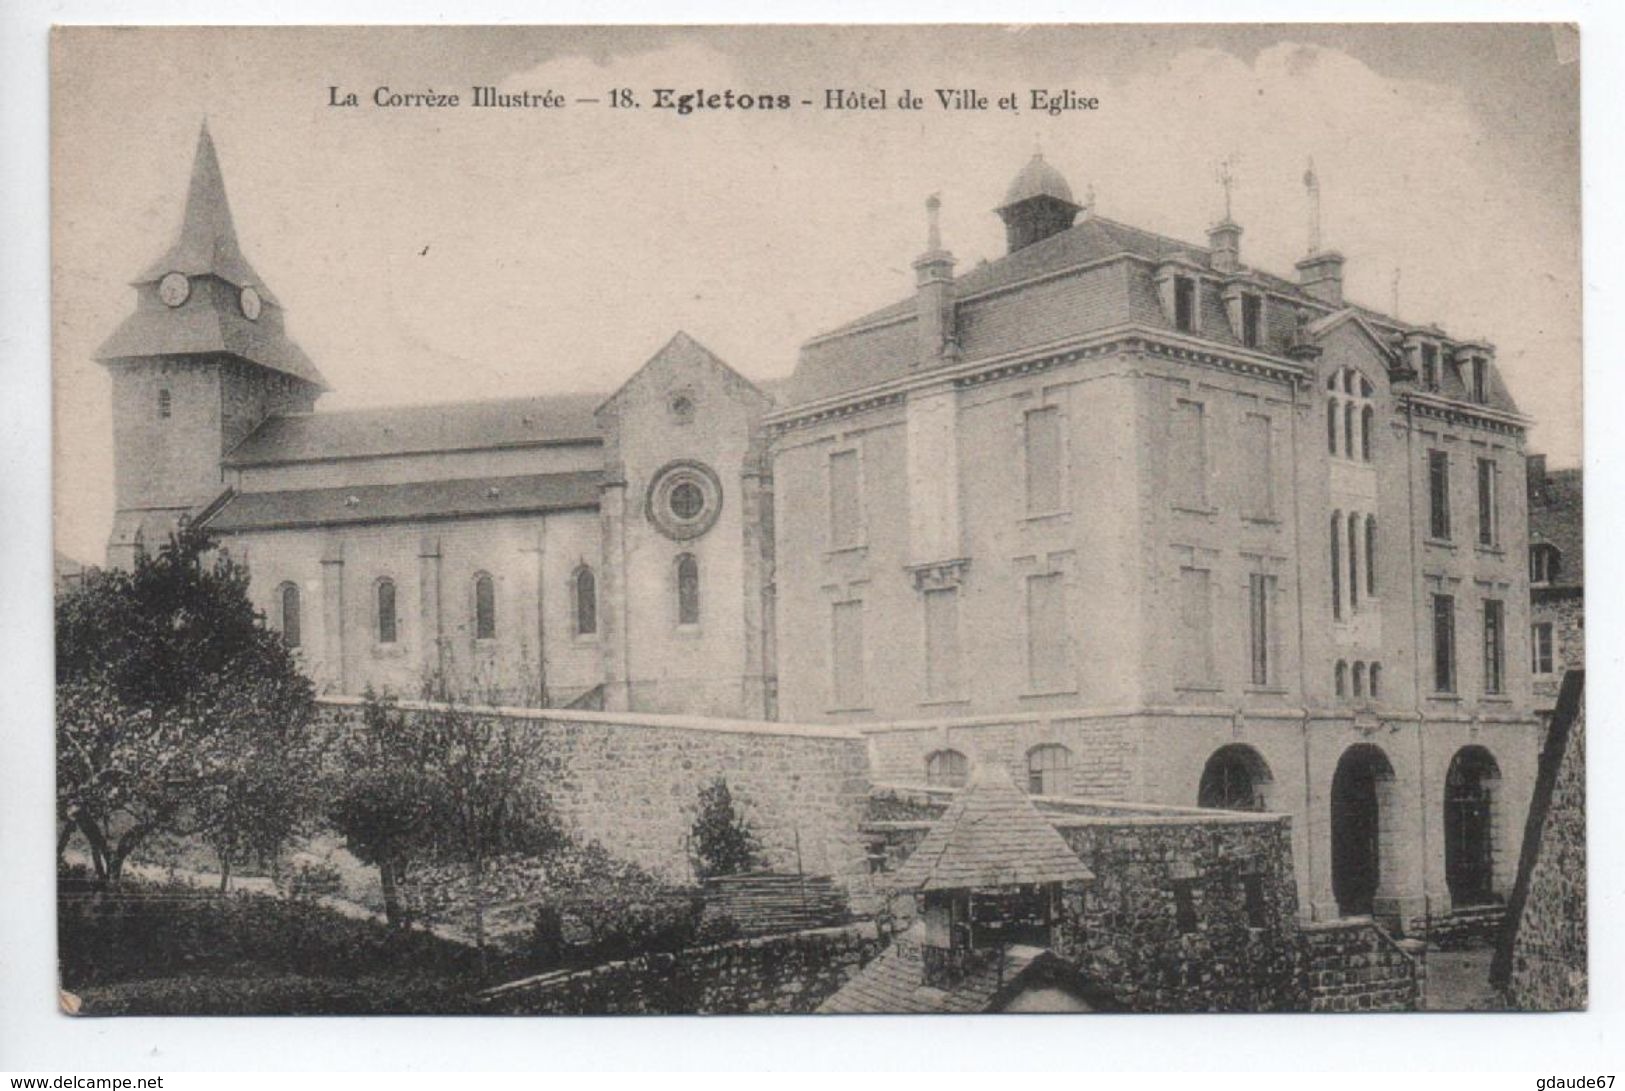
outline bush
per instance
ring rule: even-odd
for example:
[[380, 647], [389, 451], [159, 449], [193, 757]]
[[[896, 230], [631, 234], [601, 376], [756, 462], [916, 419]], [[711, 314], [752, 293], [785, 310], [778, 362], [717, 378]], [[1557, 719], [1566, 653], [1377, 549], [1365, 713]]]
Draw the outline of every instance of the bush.
[[719, 777], [700, 791], [698, 816], [691, 830], [690, 842], [695, 872], [702, 879], [751, 871], [756, 867], [760, 853], [760, 843], [744, 818], [737, 810], [726, 779]]

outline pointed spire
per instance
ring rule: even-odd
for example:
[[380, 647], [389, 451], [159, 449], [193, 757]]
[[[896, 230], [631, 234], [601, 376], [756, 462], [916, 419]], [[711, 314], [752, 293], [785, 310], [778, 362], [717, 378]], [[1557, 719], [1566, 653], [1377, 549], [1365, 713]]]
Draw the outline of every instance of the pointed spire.
[[262, 298], [275, 302], [241, 252], [214, 143], [206, 119], [200, 128], [180, 233], [165, 255], [149, 266], [138, 279], [137, 283], [152, 282], [171, 272], [181, 272], [191, 276], [213, 275], [239, 287], [255, 286]]

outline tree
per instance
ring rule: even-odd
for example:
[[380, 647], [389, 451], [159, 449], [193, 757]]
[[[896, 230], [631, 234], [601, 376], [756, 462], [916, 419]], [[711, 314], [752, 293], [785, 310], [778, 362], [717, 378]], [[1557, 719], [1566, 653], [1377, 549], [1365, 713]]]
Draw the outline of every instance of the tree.
[[387, 920], [398, 926], [406, 921], [400, 888], [411, 866], [453, 867], [465, 875], [477, 946], [484, 952], [489, 868], [498, 858], [535, 855], [557, 844], [559, 835], [548, 808], [546, 785], [552, 765], [545, 752], [542, 734], [532, 725], [482, 714], [454, 696], [442, 681], [425, 684], [426, 708], [405, 711], [369, 692], [359, 722], [342, 729], [329, 817], [358, 858], [379, 868]]
[[205, 532], [185, 527], [154, 556], [140, 554], [133, 571], [92, 571], [78, 588], [59, 598], [56, 612], [57, 796], [64, 848], [70, 828], [83, 833], [99, 877], [117, 882], [131, 853], [156, 833], [205, 833], [222, 858], [223, 874], [244, 852], [273, 850], [293, 827], [309, 766], [304, 760], [314, 695], [280, 636], [267, 628], [247, 597], [247, 572], [223, 552], [214, 552]]
[[699, 812], [691, 831], [690, 843], [696, 873], [702, 879], [745, 872], [757, 866], [760, 853], [760, 843], [742, 815], [738, 812], [726, 780], [720, 777], [701, 789]]

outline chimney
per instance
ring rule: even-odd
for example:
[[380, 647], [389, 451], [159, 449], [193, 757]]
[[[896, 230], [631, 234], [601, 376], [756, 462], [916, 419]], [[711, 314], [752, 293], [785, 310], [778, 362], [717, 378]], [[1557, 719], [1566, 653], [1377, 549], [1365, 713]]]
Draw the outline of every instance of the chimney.
[[1300, 285], [1309, 296], [1334, 307], [1341, 307], [1343, 303], [1343, 272], [1344, 256], [1335, 251], [1324, 251], [1314, 253], [1296, 263]]
[[1239, 251], [1239, 244], [1242, 228], [1227, 216], [1223, 221], [1209, 228], [1208, 235], [1212, 266], [1215, 271], [1226, 274], [1236, 272], [1241, 266]]
[[945, 355], [952, 355], [957, 346], [953, 292], [954, 256], [942, 248], [939, 220], [940, 200], [934, 193], [926, 202], [928, 217], [928, 242], [926, 251], [912, 263], [917, 275], [917, 307], [919, 338], [918, 367], [932, 366]]

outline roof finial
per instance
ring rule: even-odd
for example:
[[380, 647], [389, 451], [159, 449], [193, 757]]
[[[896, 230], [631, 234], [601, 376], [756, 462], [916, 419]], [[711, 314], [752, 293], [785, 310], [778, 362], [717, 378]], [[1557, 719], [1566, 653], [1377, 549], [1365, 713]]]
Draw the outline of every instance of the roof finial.
[[1321, 216], [1319, 184], [1312, 157], [1310, 157], [1303, 179], [1308, 198], [1308, 251], [1312, 256], [1321, 250]]
[[941, 202], [939, 193], [932, 193], [926, 201], [926, 208], [928, 216], [928, 238], [927, 249], [930, 253], [942, 250], [939, 216]]
[[1224, 221], [1228, 222], [1232, 221], [1232, 191], [1237, 182], [1234, 170], [1237, 162], [1237, 156], [1233, 153], [1221, 160], [1216, 169], [1216, 177], [1224, 192]]

